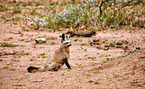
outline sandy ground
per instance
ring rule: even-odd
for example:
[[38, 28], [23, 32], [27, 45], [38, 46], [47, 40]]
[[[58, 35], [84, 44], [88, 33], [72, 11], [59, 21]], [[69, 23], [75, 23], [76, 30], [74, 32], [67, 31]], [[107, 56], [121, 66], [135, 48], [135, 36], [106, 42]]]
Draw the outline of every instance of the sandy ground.
[[[72, 37], [71, 42], [69, 63], [73, 69], [70, 70], [64, 65], [59, 71], [55, 72], [51, 71], [32, 73], [27, 73], [27, 67], [32, 66], [43, 67], [45, 63], [49, 58], [60, 46], [60, 35], [67, 31], [58, 31], [54, 32], [47, 29], [42, 30], [44, 31], [31, 29], [28, 31], [23, 31], [19, 24], [17, 24], [13, 21], [5, 21], [1, 19], [0, 24], [0, 89], [99, 89], [115, 89], [119, 88], [122, 89], [145, 89], [145, 30], [141, 28], [136, 30], [137, 29], [128, 30], [131, 28], [125, 28], [117, 30], [110, 29], [102, 31], [97, 32], [97, 34], [91, 37]], [[47, 42], [42, 44], [36, 44], [35, 39], [40, 37], [47, 38]], [[109, 45], [112, 44], [116, 47], [104, 47], [105, 45]], [[93, 40], [99, 41], [90, 46], [91, 41], [93, 44]], [[117, 43], [122, 43], [117, 49]], [[3, 47], [6, 46], [13, 46], [16, 45], [16, 47]], [[0, 16], [5, 13], [1, 12]]]
[[[0, 89], [58, 89], [86, 89], [109, 88], [119, 88], [126, 89], [124, 88], [141, 89], [145, 89], [145, 41], [145, 33], [144, 29], [136, 31], [137, 30], [131, 30], [133, 31], [123, 29], [123, 30], [112, 31], [112, 30], [96, 32], [98, 33], [94, 36], [89, 38], [81, 37], [75, 37], [71, 38], [72, 45], [70, 48], [70, 57], [69, 62], [72, 68], [70, 71], [65, 65], [57, 72], [50, 71], [33, 73], [27, 73], [27, 67], [31, 65], [39, 67], [43, 67], [44, 64], [47, 60], [60, 45], [60, 40], [59, 35], [64, 32], [51, 32], [51, 33], [46, 30], [42, 31], [37, 30], [27, 31], [23, 31], [16, 25], [10, 26], [11, 23], [7, 23], [1, 22], [0, 25], [0, 37], [1, 35], [0, 41], [1, 45], [0, 50], [1, 55], [0, 58]], [[114, 44], [119, 41], [123, 41], [124, 40], [128, 41], [128, 49], [125, 51], [121, 48], [112, 47], [107, 50], [104, 50], [104, 45], [114, 42]], [[36, 38], [39, 36], [44, 36], [48, 39], [46, 43], [42, 44], [36, 44], [34, 40]], [[103, 49], [97, 49], [97, 45], [90, 46], [89, 43], [99, 38], [100, 45], [99, 46]], [[9, 44], [19, 45], [15, 47], [2, 47], [2, 45], [5, 41], [8, 45]], [[5, 55], [5, 53], [17, 53], [14, 55]], [[17, 34], [20, 30], [23, 35]], [[140, 46], [140, 50], [135, 48]]]

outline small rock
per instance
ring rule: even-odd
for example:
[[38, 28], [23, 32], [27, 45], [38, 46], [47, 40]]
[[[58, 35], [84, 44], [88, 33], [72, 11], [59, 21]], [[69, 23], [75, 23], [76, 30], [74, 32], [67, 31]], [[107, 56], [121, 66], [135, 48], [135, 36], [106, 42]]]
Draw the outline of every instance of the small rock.
[[130, 42], [126, 41], [125, 40], [125, 44], [128, 44]]
[[44, 38], [39, 38], [34, 40], [36, 41], [34, 42], [39, 43], [46, 43], [46, 39]]
[[39, 30], [43, 31], [45, 29], [43, 28], [39, 28]]
[[112, 43], [110, 43], [110, 47], [114, 47], [116, 46]]
[[122, 48], [122, 45], [117, 45], [116, 48]]
[[73, 40], [76, 41], [77, 41], [77, 39]]
[[102, 42], [105, 43], [105, 41]]
[[145, 59], [145, 55], [140, 55], [139, 58], [143, 59], [144, 57]]
[[5, 53], [5, 55], [15, 55], [17, 53], [13, 52], [11, 53]]
[[99, 39], [95, 40], [92, 41], [94, 42], [99, 42], [101, 40]]
[[140, 47], [137, 47], [135, 48], [140, 50]]
[[128, 46], [124, 46], [124, 48], [122, 49], [127, 50], [128, 48]]
[[122, 43], [121, 42], [117, 42], [116, 45], [122, 45]]
[[109, 50], [109, 47], [105, 47], [104, 50]]
[[93, 42], [94, 45], [100, 45], [100, 43], [98, 42]]
[[110, 45], [105, 45], [105, 47], [110, 47]]
[[99, 46], [97, 46], [97, 49], [101, 49], [101, 47]]
[[90, 42], [90, 46], [94, 45], [92, 44], [94, 43]]

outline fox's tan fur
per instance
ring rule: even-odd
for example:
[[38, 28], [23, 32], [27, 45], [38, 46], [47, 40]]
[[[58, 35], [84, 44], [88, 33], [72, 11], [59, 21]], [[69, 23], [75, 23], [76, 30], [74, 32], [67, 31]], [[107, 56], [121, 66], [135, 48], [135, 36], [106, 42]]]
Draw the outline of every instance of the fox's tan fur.
[[69, 46], [64, 43], [62, 43], [60, 47], [60, 48], [55, 51], [54, 57], [48, 59], [44, 66], [44, 68], [40, 68], [34, 67], [31, 66], [27, 68], [29, 70], [27, 71], [33, 73], [38, 71], [40, 72], [45, 71], [54, 71], [52, 70], [56, 71], [60, 69], [65, 63], [66, 65], [70, 70], [71, 68], [68, 62], [69, 56], [70, 58], [69, 51]]
[[[57, 70], [61, 68], [65, 62], [66, 61], [68, 60], [70, 55], [69, 54], [69, 47], [65, 45], [61, 45], [61, 46], [57, 51], [56, 49], [54, 57], [46, 62], [45, 67], [45, 71]], [[53, 66], [50, 65], [53, 64]]]

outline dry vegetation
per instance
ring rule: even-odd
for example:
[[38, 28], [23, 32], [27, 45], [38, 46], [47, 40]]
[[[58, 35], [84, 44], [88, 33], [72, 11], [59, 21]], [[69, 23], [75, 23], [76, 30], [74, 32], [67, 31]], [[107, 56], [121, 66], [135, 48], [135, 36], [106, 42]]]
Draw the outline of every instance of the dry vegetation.
[[[40, 89], [38, 88], [47, 89], [82, 89], [111, 88], [130, 88], [145, 89], [145, 22], [145, 4], [144, 0], [42, 0], [41, 2], [38, 0], [0, 0], [0, 38], [0, 89]], [[68, 31], [96, 31], [96, 35], [91, 37], [75, 36], [71, 38], [72, 45], [70, 49], [70, 57], [69, 62], [73, 69], [69, 70], [64, 65], [60, 70], [56, 72], [50, 71], [39, 73], [28, 73], [26, 69], [31, 65], [35, 66], [42, 67], [47, 60], [60, 45], [60, 40], [59, 35]], [[45, 38], [48, 40], [45, 42], [34, 43], [36, 38]]]

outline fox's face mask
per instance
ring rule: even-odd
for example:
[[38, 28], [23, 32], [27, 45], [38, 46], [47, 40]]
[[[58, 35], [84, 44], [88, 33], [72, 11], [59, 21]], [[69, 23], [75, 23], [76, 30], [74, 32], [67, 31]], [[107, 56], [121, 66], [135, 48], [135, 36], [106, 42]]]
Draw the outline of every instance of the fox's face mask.
[[61, 43], [65, 44], [63, 45], [71, 46], [70, 41], [70, 39], [71, 35], [65, 35], [63, 32], [62, 36]]

